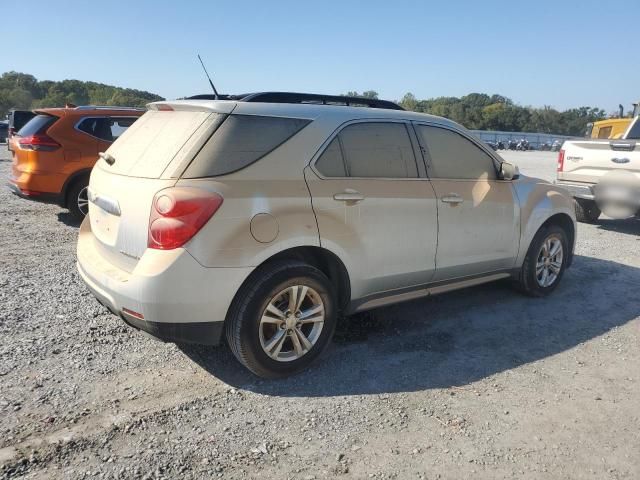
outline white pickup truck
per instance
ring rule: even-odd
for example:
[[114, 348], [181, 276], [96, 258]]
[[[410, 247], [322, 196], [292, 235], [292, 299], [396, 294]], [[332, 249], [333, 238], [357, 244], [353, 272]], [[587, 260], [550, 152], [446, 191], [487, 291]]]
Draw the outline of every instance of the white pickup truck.
[[635, 215], [640, 217], [640, 116], [636, 116], [621, 139], [609, 140], [590, 139], [566, 141], [559, 152], [556, 183], [570, 191], [574, 198], [576, 206], [576, 217], [579, 222], [594, 223], [602, 212], [614, 218], [627, 218]]

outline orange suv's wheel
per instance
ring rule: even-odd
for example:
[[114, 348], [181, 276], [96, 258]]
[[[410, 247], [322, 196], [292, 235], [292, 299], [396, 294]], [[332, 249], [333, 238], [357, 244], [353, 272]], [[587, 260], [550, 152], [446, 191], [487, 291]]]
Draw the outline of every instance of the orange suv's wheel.
[[67, 195], [67, 207], [72, 217], [78, 221], [82, 221], [88, 213], [88, 179], [82, 179], [75, 182], [70, 189]]

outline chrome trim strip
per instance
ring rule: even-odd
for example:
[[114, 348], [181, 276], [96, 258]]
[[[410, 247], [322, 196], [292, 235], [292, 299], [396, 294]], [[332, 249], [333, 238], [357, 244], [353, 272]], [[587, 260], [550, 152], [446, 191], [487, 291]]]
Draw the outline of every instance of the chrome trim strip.
[[359, 300], [352, 301], [347, 313], [353, 313], [385, 306], [415, 299], [431, 295], [435, 295], [494, 281], [501, 279], [511, 277], [510, 271], [500, 271], [491, 273], [460, 278], [400, 289], [371, 295]]

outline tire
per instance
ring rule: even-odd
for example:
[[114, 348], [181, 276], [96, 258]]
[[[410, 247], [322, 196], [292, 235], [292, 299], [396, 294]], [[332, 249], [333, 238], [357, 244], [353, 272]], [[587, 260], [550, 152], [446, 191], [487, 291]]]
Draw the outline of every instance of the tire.
[[[66, 206], [74, 220], [81, 222], [85, 217], [88, 211], [88, 200], [86, 195], [88, 184], [88, 178], [84, 178], [78, 180], [72, 185], [67, 194]], [[83, 202], [84, 208], [79, 203], [79, 198], [83, 194], [85, 201]]]
[[595, 223], [598, 219], [601, 213], [601, 211], [596, 204], [595, 201], [583, 199], [574, 198], [576, 218], [577, 221], [583, 223]]
[[[542, 297], [548, 295], [555, 290], [560, 282], [566, 268], [570, 253], [567, 234], [564, 229], [556, 225], [552, 225], [547, 227], [542, 227], [536, 234], [531, 243], [521, 269], [520, 276], [517, 282], [517, 288], [524, 294], [534, 297]], [[544, 244], [550, 239], [555, 240], [550, 244], [555, 246], [555, 241], [559, 242], [561, 247], [561, 260], [557, 255], [552, 257], [556, 261], [551, 261], [545, 264], [544, 269], [547, 269], [549, 276], [545, 277], [551, 282], [545, 285], [544, 274], [539, 270], [541, 259], [544, 264], [544, 253], [542, 249]], [[551, 274], [556, 276], [552, 279]], [[559, 263], [559, 267], [555, 266]]]
[[[256, 271], [239, 291], [230, 308], [225, 324], [226, 339], [236, 358], [255, 375], [265, 378], [279, 378], [289, 376], [306, 368], [319, 356], [329, 343], [333, 335], [337, 320], [336, 295], [334, 287], [326, 276], [317, 268], [298, 261], [283, 261], [268, 265]], [[319, 322], [319, 313], [296, 319], [295, 315], [316, 310], [320, 304], [323, 308], [324, 322]], [[295, 312], [290, 312], [290, 298], [300, 297], [302, 292], [307, 292], [299, 307], [294, 307]], [[302, 332], [308, 343], [304, 344], [304, 339], [296, 332]], [[293, 326], [292, 322], [301, 322], [305, 325]], [[272, 345], [271, 354], [266, 352]], [[267, 311], [268, 306], [276, 309]]]

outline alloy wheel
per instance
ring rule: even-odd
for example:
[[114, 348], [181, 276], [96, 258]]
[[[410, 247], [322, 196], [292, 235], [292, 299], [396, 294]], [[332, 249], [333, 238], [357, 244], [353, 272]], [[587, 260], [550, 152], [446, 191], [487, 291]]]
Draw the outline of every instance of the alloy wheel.
[[89, 205], [88, 196], [88, 187], [83, 187], [79, 192], [77, 198], [77, 205], [79, 210], [85, 217], [88, 213], [88, 203]]
[[563, 248], [561, 239], [556, 235], [551, 235], [545, 239], [538, 254], [536, 264], [536, 280], [539, 286], [545, 288], [551, 286], [557, 279], [561, 271], [563, 260]]
[[297, 360], [309, 352], [317, 342], [324, 326], [325, 318], [325, 308], [321, 297], [313, 288], [303, 285], [293, 285], [280, 292], [270, 300], [261, 316], [259, 327], [259, 337], [262, 348], [267, 355], [274, 360], [281, 362], [285, 362]]

